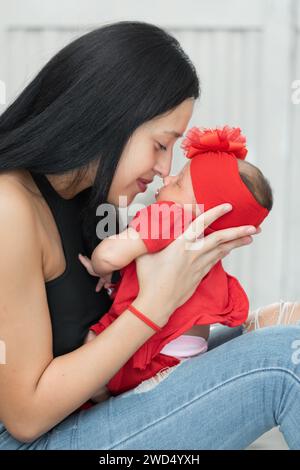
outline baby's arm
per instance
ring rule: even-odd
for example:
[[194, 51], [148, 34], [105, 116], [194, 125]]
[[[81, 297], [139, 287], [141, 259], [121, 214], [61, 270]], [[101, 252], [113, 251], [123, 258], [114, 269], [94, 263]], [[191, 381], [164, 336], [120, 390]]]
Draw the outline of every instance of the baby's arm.
[[123, 232], [104, 239], [95, 249], [92, 254], [91, 260], [94, 271], [100, 276], [104, 276], [114, 271], [119, 270], [127, 265], [140, 255], [147, 253], [147, 249], [138, 232], [131, 227], [127, 227]]
[[[103, 276], [116, 270], [120, 270], [142, 254], [157, 252], [164, 248], [174, 240], [177, 232], [182, 233], [185, 229], [184, 225], [189, 221], [184, 218], [184, 210], [181, 205], [172, 201], [160, 201], [143, 208], [138, 212], [123, 232], [104, 239], [93, 252], [91, 259], [94, 271]], [[161, 213], [164, 218], [164, 224], [159, 214], [159, 210], [166, 211]]]

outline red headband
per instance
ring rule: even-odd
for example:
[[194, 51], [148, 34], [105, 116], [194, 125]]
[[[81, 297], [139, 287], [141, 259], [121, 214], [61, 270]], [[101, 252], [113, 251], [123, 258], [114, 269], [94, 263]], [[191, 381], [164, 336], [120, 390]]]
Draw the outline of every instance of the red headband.
[[209, 228], [216, 230], [241, 225], [253, 225], [258, 227], [269, 213], [267, 209], [260, 205], [240, 177], [237, 159], [244, 160], [247, 154], [246, 141], [239, 128], [232, 128], [226, 126], [221, 129], [207, 129], [194, 127], [189, 130], [181, 146], [186, 152], [186, 157], [191, 159], [190, 170], [193, 188], [197, 204], [204, 204], [204, 211], [223, 203], [231, 203], [233, 207], [231, 211], [214, 222]]

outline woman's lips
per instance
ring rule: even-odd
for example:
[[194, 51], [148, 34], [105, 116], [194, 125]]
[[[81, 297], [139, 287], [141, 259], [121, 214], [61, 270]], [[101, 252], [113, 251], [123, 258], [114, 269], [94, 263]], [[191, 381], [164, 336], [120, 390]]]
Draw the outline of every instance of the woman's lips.
[[137, 182], [141, 192], [145, 192], [147, 188], [147, 184], [141, 180], [139, 179], [136, 180]]

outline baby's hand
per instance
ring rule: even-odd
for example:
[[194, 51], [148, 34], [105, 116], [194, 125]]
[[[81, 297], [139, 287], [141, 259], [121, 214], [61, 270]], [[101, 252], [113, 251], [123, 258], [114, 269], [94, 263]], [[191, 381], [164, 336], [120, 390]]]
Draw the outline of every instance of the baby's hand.
[[78, 256], [80, 261], [87, 270], [90, 275], [98, 277], [100, 277], [95, 289], [97, 293], [98, 292], [102, 289], [103, 285], [105, 289], [109, 288], [114, 285], [111, 282], [112, 273], [107, 274], [103, 276], [100, 276], [94, 271], [91, 260], [86, 256], [79, 254]]
[[96, 334], [93, 330], [89, 330], [89, 331], [84, 340], [84, 344], [87, 343], [92, 340], [96, 338], [97, 335]]

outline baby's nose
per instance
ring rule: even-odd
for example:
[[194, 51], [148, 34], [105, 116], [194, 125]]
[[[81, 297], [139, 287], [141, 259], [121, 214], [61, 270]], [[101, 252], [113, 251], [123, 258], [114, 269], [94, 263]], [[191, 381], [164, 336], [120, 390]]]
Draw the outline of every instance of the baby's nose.
[[174, 178], [175, 180], [176, 178], [176, 176], [169, 175], [165, 177], [164, 176], [163, 181], [165, 186], [172, 182]]

